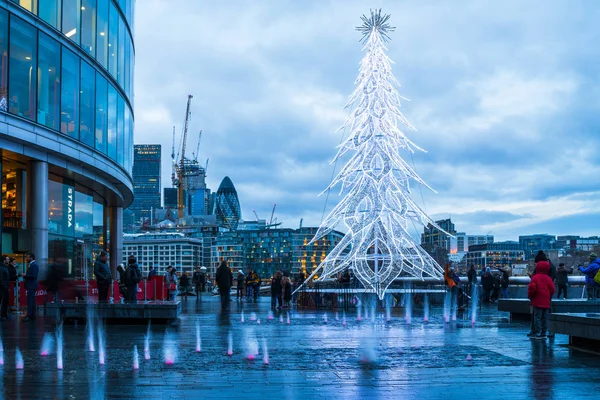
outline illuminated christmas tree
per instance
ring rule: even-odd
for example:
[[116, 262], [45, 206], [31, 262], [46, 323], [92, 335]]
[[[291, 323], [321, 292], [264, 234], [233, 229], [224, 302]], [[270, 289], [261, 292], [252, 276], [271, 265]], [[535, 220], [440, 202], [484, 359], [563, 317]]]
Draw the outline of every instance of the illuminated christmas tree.
[[340, 184], [343, 198], [322, 223], [311, 243], [325, 236], [341, 222], [347, 226], [347, 232], [344, 238], [329, 254], [309, 278], [316, 275], [321, 279], [333, 277], [349, 267], [367, 290], [376, 293], [382, 300], [388, 287], [401, 273], [420, 278], [426, 275], [438, 278], [443, 275], [443, 269], [411, 236], [408, 230], [409, 221], [424, 225], [431, 224], [441, 230], [411, 198], [410, 184], [411, 180], [432, 190], [402, 158], [400, 152], [423, 151], [406, 136], [405, 131], [415, 130], [400, 111], [400, 99], [406, 100], [397, 91], [399, 84], [392, 74], [391, 61], [386, 52], [385, 42], [389, 41], [389, 33], [396, 29], [389, 24], [390, 15], [382, 15], [380, 10], [371, 11], [370, 16], [362, 15], [363, 24], [356, 29], [362, 33], [365, 55], [361, 62], [359, 74], [355, 82], [356, 88], [345, 107], [352, 110], [342, 129], [350, 130], [349, 136], [339, 147], [334, 163], [349, 153], [354, 153], [326, 190]]

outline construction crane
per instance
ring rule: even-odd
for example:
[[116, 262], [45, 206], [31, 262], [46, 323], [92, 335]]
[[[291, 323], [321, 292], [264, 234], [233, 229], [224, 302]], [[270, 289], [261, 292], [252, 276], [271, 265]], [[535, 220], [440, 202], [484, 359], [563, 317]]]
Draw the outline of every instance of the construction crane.
[[198, 140], [197, 146], [195, 154], [193, 152], [193, 157], [195, 162], [197, 163], [198, 159], [199, 151], [200, 144], [202, 136], [202, 130], [200, 130]]
[[259, 218], [255, 210], [253, 210], [254, 215], [256, 216], [256, 220], [259, 221]]
[[268, 225], [272, 225], [274, 222], [274, 220], [273, 219], [276, 206], [276, 202], [273, 207], [272, 212]]
[[171, 175], [172, 181], [172, 183], [175, 187], [176, 177], [176, 171], [175, 152], [175, 126], [173, 126], [172, 141], [172, 152], [171, 156], [172, 162], [172, 177]]
[[301, 218], [299, 224], [299, 229], [302, 229], [303, 222], [303, 218]]
[[185, 119], [182, 136], [181, 157], [178, 165], [176, 169], [177, 171], [177, 178], [178, 200], [178, 217], [179, 219], [183, 218], [184, 212], [184, 189], [185, 159], [185, 153], [187, 141], [187, 136], [189, 123], [191, 112], [191, 101], [194, 95], [188, 95]]

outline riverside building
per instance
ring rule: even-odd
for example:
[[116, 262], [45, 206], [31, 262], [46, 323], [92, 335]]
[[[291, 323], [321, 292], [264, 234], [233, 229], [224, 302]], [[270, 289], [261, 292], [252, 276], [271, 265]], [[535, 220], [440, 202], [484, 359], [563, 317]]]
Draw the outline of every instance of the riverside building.
[[109, 249], [113, 269], [121, 260], [123, 209], [133, 201], [133, 185], [131, 177], [134, 126], [133, 103], [134, 44], [132, 34], [133, 0], [85, 0], [63, 1], [29, 0], [0, 0], [0, 142], [2, 189], [1, 237], [2, 253], [13, 255], [21, 262], [24, 252], [35, 252], [43, 271], [47, 259], [64, 258], [70, 277], [83, 277], [85, 267], [91, 267], [94, 256], [101, 249]]

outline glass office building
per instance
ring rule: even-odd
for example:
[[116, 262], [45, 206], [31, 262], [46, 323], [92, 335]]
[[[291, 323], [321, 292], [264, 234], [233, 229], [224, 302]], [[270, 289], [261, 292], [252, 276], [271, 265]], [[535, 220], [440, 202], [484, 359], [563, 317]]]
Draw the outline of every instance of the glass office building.
[[144, 145], [134, 145], [134, 158], [132, 174], [134, 187], [134, 201], [128, 209], [132, 214], [135, 221], [147, 220], [150, 224], [151, 215], [153, 211], [161, 207], [161, 144], [146, 144]]
[[214, 204], [214, 213], [216, 216], [219, 227], [232, 230], [236, 230], [241, 217], [241, 209], [238, 197], [237, 192], [230, 178], [227, 175], [222, 181], [216, 193], [216, 196]]
[[131, 172], [133, 153], [133, 87], [134, 45], [132, 36], [134, 0], [0, 0], [0, 140], [2, 184], [2, 253], [16, 256], [20, 262], [25, 252], [34, 251], [43, 266], [46, 259], [65, 258], [72, 276], [78, 277], [90, 263], [95, 252], [103, 248], [111, 250], [111, 266], [121, 261], [122, 223], [122, 210], [133, 201]]

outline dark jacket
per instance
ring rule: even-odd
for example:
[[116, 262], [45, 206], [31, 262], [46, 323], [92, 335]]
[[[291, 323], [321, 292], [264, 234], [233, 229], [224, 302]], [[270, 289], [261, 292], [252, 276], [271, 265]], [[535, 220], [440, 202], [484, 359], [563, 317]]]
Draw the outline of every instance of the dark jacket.
[[125, 272], [125, 282], [124, 282], [126, 286], [131, 287], [136, 286], [141, 280], [141, 272], [137, 263], [129, 263], [127, 269]]
[[186, 274], [182, 274], [181, 278], [179, 283], [180, 287], [186, 287], [186, 289], [189, 285], [189, 279], [187, 275]]
[[25, 290], [37, 290], [38, 286], [38, 275], [39, 269], [37, 264], [35, 260], [30, 263], [24, 276], [24, 280], [25, 280], [24, 284]]
[[245, 287], [245, 275], [242, 273], [238, 273], [237, 278], [237, 288], [244, 289]]
[[282, 293], [282, 283], [281, 278], [277, 277], [273, 277], [271, 280], [271, 294], [275, 296], [280, 296]]
[[530, 284], [528, 286], [528, 297], [531, 301], [531, 304], [535, 307], [545, 309], [550, 309], [551, 299], [555, 291], [554, 283], [548, 274], [550, 267], [549, 261], [541, 261], [536, 264], [536, 274], [532, 276]]
[[475, 269], [469, 269], [467, 276], [468, 276], [468, 281], [471, 285], [472, 284], [477, 282], [477, 273]]
[[107, 263], [105, 263], [100, 260], [100, 256], [98, 256], [95, 262], [94, 267], [94, 273], [96, 277], [96, 280], [100, 282], [106, 282], [110, 283], [112, 281], [112, 277], [110, 269]]
[[232, 272], [229, 267], [225, 264], [221, 264], [216, 271], [216, 275], [215, 279], [220, 290], [230, 290], [233, 278]]
[[7, 290], [9, 290], [8, 289], [10, 285], [10, 275], [7, 266], [2, 263], [1, 265], [0, 263], [0, 289]]
[[17, 272], [16, 268], [12, 264], [8, 264], [7, 266], [9, 273], [9, 277], [10, 281], [16, 282], [17, 278]]
[[493, 289], [494, 285], [494, 278], [492, 274], [491, 273], [487, 273], [482, 277], [481, 282], [483, 289], [488, 290], [489, 290]]
[[586, 284], [588, 285], [592, 285], [597, 286], [594, 281], [594, 279], [595, 275], [600, 268], [600, 258], [597, 258], [597, 259], [591, 262], [588, 267], [579, 266], [579, 270], [584, 274], [586, 275]]
[[509, 277], [508, 270], [507, 272], [506, 270], [502, 272], [501, 286], [503, 289], [507, 289], [509, 285]]
[[557, 269], [555, 281], [556, 285], [566, 285], [568, 282], [568, 274], [572, 274], [573, 270], [572, 266], [568, 271], [565, 267], [560, 267]]

